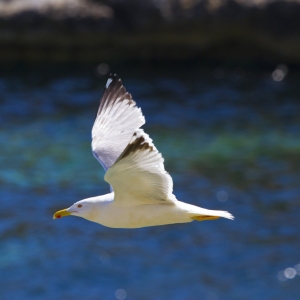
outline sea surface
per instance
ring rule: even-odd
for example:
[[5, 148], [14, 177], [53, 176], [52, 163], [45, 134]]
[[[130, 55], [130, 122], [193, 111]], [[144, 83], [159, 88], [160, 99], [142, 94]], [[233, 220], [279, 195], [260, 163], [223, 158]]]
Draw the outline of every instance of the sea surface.
[[[64, 299], [173, 300], [300, 299], [300, 71], [283, 65], [258, 69], [200, 65], [113, 65], [20, 65], [4, 66], [0, 71], [0, 167], [0, 296], [1, 300]], [[211, 209], [227, 210], [235, 216], [235, 221], [223, 219], [138, 229], [112, 229], [74, 217], [52, 220], [53, 212], [70, 206], [81, 199], [109, 192], [109, 186], [103, 179], [104, 171], [99, 163], [92, 157], [90, 132], [105, 84], [109, 66], [111, 71], [118, 74], [146, 117], [145, 129], [164, 156], [166, 170], [173, 176], [175, 196], [180, 200]]]

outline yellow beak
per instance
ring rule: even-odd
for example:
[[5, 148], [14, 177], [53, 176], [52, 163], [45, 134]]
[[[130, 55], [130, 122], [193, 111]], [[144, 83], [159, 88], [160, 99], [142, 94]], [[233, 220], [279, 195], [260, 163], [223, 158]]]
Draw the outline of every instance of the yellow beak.
[[66, 209], [62, 209], [64, 210], [57, 211], [53, 216], [53, 219], [57, 219], [63, 217], [71, 215], [71, 212]]

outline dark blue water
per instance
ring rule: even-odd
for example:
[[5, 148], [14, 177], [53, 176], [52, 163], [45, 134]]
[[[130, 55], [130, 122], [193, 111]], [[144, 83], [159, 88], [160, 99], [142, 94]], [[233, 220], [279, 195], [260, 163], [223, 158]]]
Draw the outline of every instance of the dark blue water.
[[178, 199], [207, 208], [228, 210], [237, 218], [233, 221], [222, 220], [128, 230], [106, 228], [79, 218], [72, 217], [53, 221], [52, 216], [55, 211], [69, 206], [80, 199], [109, 192], [109, 187], [103, 179], [104, 172], [90, 152], [90, 132], [106, 78], [97, 76], [94, 66], [42, 66], [32, 67], [20, 66], [0, 70], [0, 140], [1, 144], [0, 171], [0, 269], [1, 274], [0, 287], [1, 299], [203, 299], [207, 300], [238, 299], [298, 299], [300, 294], [300, 241], [299, 228], [300, 200], [300, 72], [291, 69], [279, 82], [272, 70], [253, 70], [206, 68], [200, 66], [115, 68], [145, 115], [147, 122], [144, 126], [165, 158], [165, 166], [174, 179], [174, 191]]

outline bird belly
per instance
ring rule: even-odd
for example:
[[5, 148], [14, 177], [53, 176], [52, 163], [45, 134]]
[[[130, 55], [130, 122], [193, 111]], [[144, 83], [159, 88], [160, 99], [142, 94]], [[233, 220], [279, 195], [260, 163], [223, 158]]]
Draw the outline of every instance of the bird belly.
[[108, 206], [102, 210], [101, 215], [99, 215], [94, 219], [90, 221], [96, 222], [108, 227], [117, 228], [136, 228], [152, 226], [171, 224], [176, 223], [182, 223], [191, 222], [192, 220], [185, 212], [172, 203], [167, 203], [160, 204], [146, 204], [131, 206], [118, 206], [113, 204]]

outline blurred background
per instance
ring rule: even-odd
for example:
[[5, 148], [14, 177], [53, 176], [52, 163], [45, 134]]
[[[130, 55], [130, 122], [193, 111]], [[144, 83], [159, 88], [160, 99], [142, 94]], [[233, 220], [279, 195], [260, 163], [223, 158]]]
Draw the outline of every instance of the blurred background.
[[[300, 299], [300, 240], [299, 236], [300, 188], [300, 1], [236, 0], [0, 0], [0, 139], [1, 143], [0, 194], [0, 295], [0, 299], [119, 299], [229, 300], [234, 299]], [[54, 211], [68, 206], [81, 199], [106, 193], [110, 190], [103, 178], [105, 172], [92, 155], [90, 147], [90, 131], [109, 72], [117, 73], [146, 116], [146, 129], [165, 158], [165, 166], [174, 179], [174, 193], [180, 200], [211, 209], [228, 210], [237, 218], [233, 221], [222, 220], [128, 230], [106, 228], [79, 218], [68, 218], [52, 221]]]

